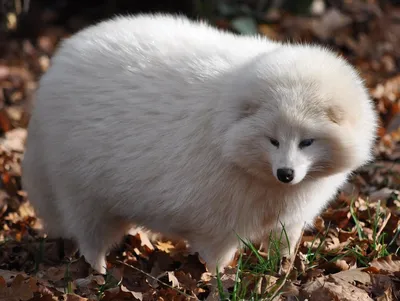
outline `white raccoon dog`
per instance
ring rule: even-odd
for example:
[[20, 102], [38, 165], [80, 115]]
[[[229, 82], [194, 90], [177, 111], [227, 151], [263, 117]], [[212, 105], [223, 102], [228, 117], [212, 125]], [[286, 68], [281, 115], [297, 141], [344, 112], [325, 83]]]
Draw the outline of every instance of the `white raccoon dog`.
[[164, 234], [185, 239], [206, 263], [209, 270], [214, 273], [217, 263], [221, 269], [230, 262], [239, 244], [238, 236], [257, 243], [284, 224], [291, 246], [284, 245], [283, 252], [293, 251], [304, 223], [310, 224], [331, 199], [353, 171], [371, 160], [377, 122], [374, 106], [358, 74], [344, 59], [319, 46], [281, 44], [262, 37], [245, 37], [218, 30], [204, 23], [190, 21], [183, 17], [157, 14], [115, 18], [87, 28], [63, 41], [52, 61], [52, 66], [41, 79], [29, 126], [25, 157], [23, 161], [23, 185], [31, 202], [44, 222], [49, 236], [74, 239], [88, 262], [98, 272], [105, 273], [105, 256], [112, 246], [119, 242], [133, 224]]

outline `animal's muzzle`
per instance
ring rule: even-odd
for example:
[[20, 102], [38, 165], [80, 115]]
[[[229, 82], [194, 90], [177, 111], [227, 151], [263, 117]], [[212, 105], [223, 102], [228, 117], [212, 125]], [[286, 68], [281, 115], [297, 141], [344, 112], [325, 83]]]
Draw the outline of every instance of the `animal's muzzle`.
[[280, 181], [284, 183], [290, 183], [294, 178], [294, 170], [289, 168], [279, 168], [277, 171], [277, 177], [279, 180]]

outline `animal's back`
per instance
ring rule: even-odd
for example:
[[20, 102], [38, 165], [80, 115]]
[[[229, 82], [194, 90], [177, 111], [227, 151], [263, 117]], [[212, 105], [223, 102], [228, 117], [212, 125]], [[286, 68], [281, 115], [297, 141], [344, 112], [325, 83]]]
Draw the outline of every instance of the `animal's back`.
[[[67, 117], [69, 123], [74, 115], [78, 121], [81, 115], [85, 116], [85, 125], [94, 127], [103, 122], [127, 122], [131, 126], [146, 127], [146, 137], [151, 136], [153, 127], [159, 132], [162, 128], [178, 127], [182, 125], [181, 120], [199, 108], [219, 89], [218, 80], [233, 71], [235, 67], [259, 54], [276, 47], [276, 44], [263, 39], [241, 37], [219, 31], [205, 24], [193, 23], [185, 18], [160, 15], [144, 15], [136, 17], [126, 18], [119, 17], [88, 28], [64, 41], [52, 61], [53, 67], [42, 77], [37, 95], [36, 111], [46, 110], [43, 118], [60, 126], [64, 125], [60, 111]], [[107, 129], [109, 135], [113, 134], [118, 136], [111, 127]], [[80, 120], [74, 127], [84, 127]], [[66, 124], [69, 130], [72, 124]]]

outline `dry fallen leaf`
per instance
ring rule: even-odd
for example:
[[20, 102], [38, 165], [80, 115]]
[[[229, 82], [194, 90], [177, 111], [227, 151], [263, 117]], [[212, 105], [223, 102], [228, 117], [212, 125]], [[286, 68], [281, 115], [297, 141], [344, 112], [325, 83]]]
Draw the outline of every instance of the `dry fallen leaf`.
[[174, 245], [169, 241], [165, 242], [157, 241], [156, 246], [158, 249], [167, 253], [170, 253], [170, 250], [174, 249]]
[[4, 286], [5, 283], [3, 281], [3, 286], [0, 286], [0, 300], [15, 301], [26, 301], [34, 297], [34, 293], [38, 289], [36, 280], [32, 278], [28, 277], [28, 278], [18, 273], [13, 280], [10, 286]]
[[22, 152], [24, 151], [24, 146], [27, 135], [27, 131], [26, 130], [21, 128], [16, 128], [18, 129], [8, 130], [6, 134], [5, 139], [1, 144], [5, 149], [9, 151]]
[[174, 274], [174, 272], [167, 272], [168, 276], [168, 281], [172, 283], [172, 287], [180, 288], [180, 286], [179, 282], [177, 278]]
[[370, 263], [370, 266], [375, 267], [383, 271], [392, 272], [399, 272], [400, 270], [400, 256], [392, 255], [375, 259]]
[[365, 272], [363, 268], [359, 268], [355, 269], [352, 269], [333, 274], [332, 277], [338, 279], [342, 280], [354, 285], [358, 283], [360, 283], [364, 285], [369, 285], [371, 282], [371, 276], [366, 272]]
[[306, 298], [310, 301], [329, 301], [333, 300], [350, 301], [372, 301], [367, 292], [339, 278], [329, 277], [321, 277], [310, 283], [305, 285], [300, 292], [300, 296]]

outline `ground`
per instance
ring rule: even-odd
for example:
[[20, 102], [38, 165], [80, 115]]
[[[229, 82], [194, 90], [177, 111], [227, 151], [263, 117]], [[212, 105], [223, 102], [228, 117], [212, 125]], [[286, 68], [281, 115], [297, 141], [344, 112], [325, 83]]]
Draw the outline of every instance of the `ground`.
[[[143, 232], [133, 233], [126, 236], [123, 243], [108, 255], [110, 274], [106, 277], [95, 274], [78, 254], [70, 258], [65, 256], [71, 244], [57, 240], [42, 239], [41, 225], [29, 203], [29, 197], [22, 189], [20, 164], [23, 153], [29, 116], [27, 108], [34, 100], [34, 93], [40, 77], [50, 66], [51, 58], [60, 40], [92, 21], [78, 17], [58, 23], [44, 22], [37, 36], [7, 35], [6, 43], [0, 42], [0, 177], [0, 300], [199, 300], [268, 300], [274, 298], [278, 300], [400, 300], [400, 258], [398, 254], [400, 247], [400, 200], [399, 196], [400, 178], [400, 8], [384, 1], [340, 1], [341, 5], [334, 7], [314, 7], [314, 15], [302, 16], [273, 11], [258, 17], [257, 21], [252, 17], [233, 18], [225, 8], [225, 15], [219, 15], [214, 21], [219, 27], [233, 29], [245, 34], [259, 32], [273, 39], [320, 43], [328, 46], [342, 54], [356, 66], [365, 80], [382, 120], [375, 148], [376, 161], [358, 171], [325, 212], [316, 219], [314, 229], [306, 231], [298, 245], [295, 259], [279, 259], [273, 246], [268, 250], [258, 251], [258, 246], [248, 245], [244, 252], [237, 255], [231, 267], [217, 277], [209, 276], [196, 254], [189, 254], [184, 242], [166, 240], [159, 236]], [[42, 20], [57, 20], [57, 12], [37, 12]], [[15, 15], [8, 14], [7, 27], [11, 31], [18, 21]]]

